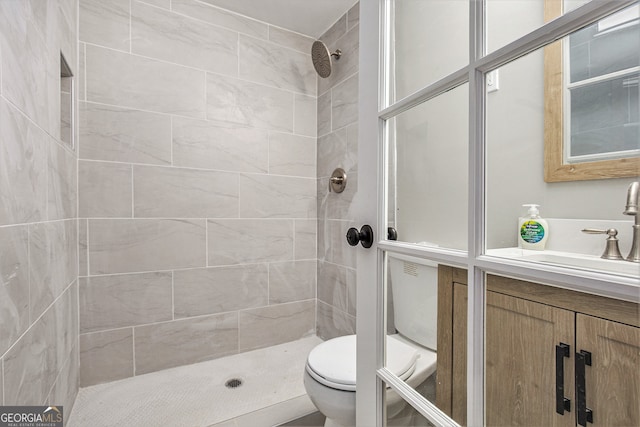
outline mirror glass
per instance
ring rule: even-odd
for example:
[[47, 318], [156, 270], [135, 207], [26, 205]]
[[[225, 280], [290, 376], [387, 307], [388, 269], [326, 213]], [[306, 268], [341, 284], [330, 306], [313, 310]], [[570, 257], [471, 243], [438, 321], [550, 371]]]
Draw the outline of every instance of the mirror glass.
[[564, 100], [567, 112], [564, 116], [565, 160], [568, 164], [596, 160], [638, 156], [640, 145], [639, 85], [640, 69], [640, 6], [636, 4], [570, 35], [563, 45], [563, 53], [565, 57], [563, 75]]
[[[640, 161], [640, 138], [639, 87], [638, 82], [640, 74], [640, 7], [637, 3], [616, 13], [606, 17], [546, 47], [544, 51], [545, 135], [545, 181], [552, 182], [604, 179], [636, 176]], [[545, 15], [550, 18], [561, 14], [563, 2], [554, 0], [545, 0]]]

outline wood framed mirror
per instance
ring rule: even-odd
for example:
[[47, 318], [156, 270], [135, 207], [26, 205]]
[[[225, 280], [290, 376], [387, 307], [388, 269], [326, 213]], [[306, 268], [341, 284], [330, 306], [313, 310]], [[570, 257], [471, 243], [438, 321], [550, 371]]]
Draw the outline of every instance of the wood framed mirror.
[[[595, 28], [592, 40], [601, 44], [604, 39], [630, 32], [633, 46], [629, 48], [631, 54], [620, 53], [626, 63], [615, 69], [602, 71], [594, 77], [591, 71], [592, 64], [587, 63], [588, 73], [575, 78], [575, 70], [568, 74], [569, 63], [576, 63], [568, 55], [580, 52], [570, 44], [569, 36], [544, 48], [544, 93], [545, 101], [544, 124], [544, 182], [558, 182], [633, 177], [640, 173], [640, 139], [638, 132], [638, 80], [640, 56], [637, 44], [640, 37], [633, 38], [640, 29], [636, 16], [640, 7], [636, 2], [622, 19], [612, 15], [586, 28]], [[615, 84], [618, 89], [626, 84], [629, 94], [627, 121], [585, 133], [578, 125], [568, 125], [575, 112], [568, 88], [572, 86], [584, 93], [584, 88]], [[544, 13], [545, 23], [563, 14], [563, 0], [544, 0]], [[608, 110], [591, 101], [589, 115], [581, 120], [586, 123], [593, 123], [592, 117], [604, 117]], [[576, 146], [568, 146], [581, 137], [583, 141], [581, 150], [583, 155], [572, 157], [569, 152]], [[604, 99], [594, 94], [583, 96], [583, 103], [591, 99]], [[608, 89], [600, 87], [600, 91], [606, 93]]]

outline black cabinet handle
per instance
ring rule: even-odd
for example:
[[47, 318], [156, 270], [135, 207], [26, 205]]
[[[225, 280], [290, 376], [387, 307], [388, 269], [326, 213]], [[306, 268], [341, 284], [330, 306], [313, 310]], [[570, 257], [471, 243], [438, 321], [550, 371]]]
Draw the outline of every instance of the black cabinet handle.
[[570, 412], [571, 408], [571, 401], [564, 397], [564, 358], [570, 358], [570, 346], [564, 343], [560, 343], [559, 345], [556, 345], [556, 406], [556, 412], [563, 416], [565, 411]]
[[578, 424], [584, 427], [586, 427], [588, 423], [593, 423], [593, 413], [591, 409], [587, 408], [586, 403], [586, 366], [591, 366], [592, 362], [591, 353], [583, 350], [576, 354], [576, 400]]

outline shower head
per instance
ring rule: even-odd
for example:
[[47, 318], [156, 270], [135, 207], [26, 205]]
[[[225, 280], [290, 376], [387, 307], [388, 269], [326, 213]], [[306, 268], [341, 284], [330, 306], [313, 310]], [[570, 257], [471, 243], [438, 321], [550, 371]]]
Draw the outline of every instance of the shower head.
[[316, 71], [320, 77], [325, 78], [330, 76], [332, 68], [332, 56], [339, 60], [342, 53], [339, 49], [332, 53], [329, 50], [323, 42], [318, 40], [313, 43], [311, 51], [312, 62]]

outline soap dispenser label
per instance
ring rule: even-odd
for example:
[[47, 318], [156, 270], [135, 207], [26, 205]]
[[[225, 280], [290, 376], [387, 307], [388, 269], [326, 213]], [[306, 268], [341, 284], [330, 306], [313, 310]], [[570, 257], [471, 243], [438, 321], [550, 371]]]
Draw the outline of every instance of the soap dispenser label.
[[528, 243], [537, 243], [541, 241], [544, 237], [545, 233], [544, 227], [540, 223], [536, 221], [525, 221], [522, 225], [520, 229], [520, 234], [523, 240]]

